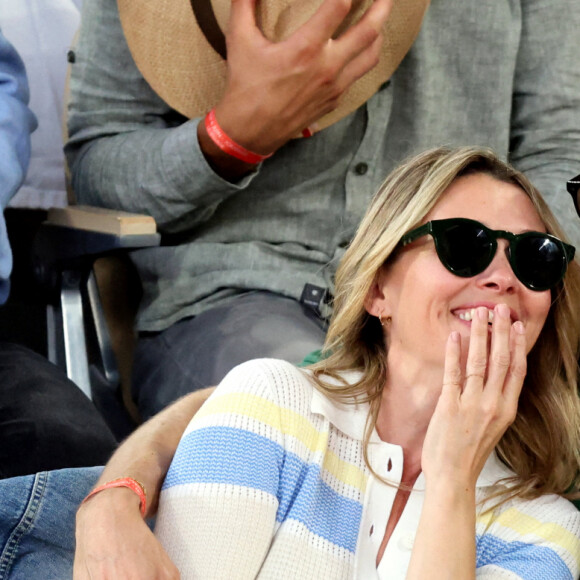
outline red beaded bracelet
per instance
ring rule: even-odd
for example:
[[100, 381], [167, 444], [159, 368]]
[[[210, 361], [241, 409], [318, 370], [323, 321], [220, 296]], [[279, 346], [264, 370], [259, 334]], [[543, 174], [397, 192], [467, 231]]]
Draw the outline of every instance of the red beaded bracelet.
[[205, 125], [208, 135], [215, 144], [225, 153], [249, 164], [257, 164], [272, 156], [274, 154], [263, 155], [250, 151], [234, 141], [225, 133], [218, 123], [216, 117], [214, 108], [205, 116]]
[[82, 503], [84, 503], [96, 494], [107, 489], [119, 487], [126, 487], [132, 490], [139, 496], [140, 502], [140, 507], [141, 515], [145, 518], [147, 500], [146, 499], [146, 491], [144, 486], [138, 481], [130, 477], [125, 477], [123, 478], [115, 479], [93, 489], [84, 499]]

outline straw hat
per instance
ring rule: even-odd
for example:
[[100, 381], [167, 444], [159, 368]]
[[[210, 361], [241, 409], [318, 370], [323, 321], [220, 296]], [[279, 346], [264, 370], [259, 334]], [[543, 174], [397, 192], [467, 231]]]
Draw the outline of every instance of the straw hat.
[[[226, 72], [224, 35], [229, 17], [231, 0], [118, 0], [119, 13], [125, 36], [137, 67], [155, 92], [174, 109], [189, 118], [202, 116], [218, 103], [225, 89]], [[384, 40], [379, 64], [350, 87], [342, 96], [338, 108], [317, 122], [319, 130], [339, 120], [366, 102], [393, 73], [411, 46], [419, 31], [429, 0], [394, 0], [393, 8], [384, 29]], [[284, 40], [314, 14], [324, 0], [257, 0], [257, 20], [264, 35], [272, 41]], [[374, 0], [352, 0], [352, 7], [342, 30], [358, 21]]]

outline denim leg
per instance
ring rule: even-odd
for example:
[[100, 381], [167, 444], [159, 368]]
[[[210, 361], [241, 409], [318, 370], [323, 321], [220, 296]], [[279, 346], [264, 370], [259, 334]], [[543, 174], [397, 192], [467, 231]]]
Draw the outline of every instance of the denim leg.
[[72, 577], [75, 542], [74, 534], [76, 509], [94, 485], [103, 467], [88, 468], [66, 469], [0, 480], [0, 580], [65, 580]]

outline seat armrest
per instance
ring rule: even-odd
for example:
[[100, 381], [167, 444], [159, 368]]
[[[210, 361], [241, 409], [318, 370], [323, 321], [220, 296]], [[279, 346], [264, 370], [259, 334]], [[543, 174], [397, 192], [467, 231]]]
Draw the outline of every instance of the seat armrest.
[[[161, 236], [155, 231], [155, 222], [153, 221], [152, 233], [125, 234], [89, 229], [85, 226], [96, 227], [105, 210], [96, 207], [95, 221], [75, 228], [73, 220], [67, 220], [65, 225], [51, 221], [52, 210], [49, 211], [49, 219], [41, 224], [33, 243], [33, 254], [32, 258], [35, 276], [43, 288], [54, 297], [60, 286], [60, 274], [66, 270], [78, 270], [88, 273], [96, 259], [114, 253], [142, 248], [160, 246]], [[91, 208], [82, 208], [85, 214]], [[119, 212], [122, 216], [133, 215]], [[152, 220], [147, 215], [145, 219]], [[60, 212], [70, 208], [63, 208]]]
[[34, 246], [35, 254], [46, 258], [50, 261], [64, 264], [83, 258], [96, 258], [108, 253], [118, 250], [127, 250], [158, 246], [161, 238], [159, 233], [145, 234], [137, 234], [119, 235], [107, 232], [92, 231], [59, 225], [45, 221], [40, 226]]
[[[131, 250], [159, 246], [161, 238], [150, 218], [144, 216], [148, 227], [128, 227], [142, 233], [101, 232], [94, 229], [102, 219], [102, 210], [97, 210], [96, 218], [76, 227], [70, 217], [74, 212], [58, 211], [56, 224], [48, 220], [40, 225], [32, 244], [32, 257], [34, 273], [46, 302], [47, 316], [48, 359], [61, 368], [74, 383], [95, 403], [117, 436], [122, 439], [139, 419], [132, 412], [129, 421], [126, 408], [119, 403], [126, 395], [119, 390], [121, 379], [117, 355], [114, 351], [107, 315], [103, 307], [93, 268], [97, 259], [107, 256], [125, 257]], [[119, 225], [109, 217], [105, 220], [109, 230]], [[116, 278], [113, 289], [116, 294], [123, 294], [120, 289]], [[87, 208], [82, 209], [83, 219], [87, 217]]]

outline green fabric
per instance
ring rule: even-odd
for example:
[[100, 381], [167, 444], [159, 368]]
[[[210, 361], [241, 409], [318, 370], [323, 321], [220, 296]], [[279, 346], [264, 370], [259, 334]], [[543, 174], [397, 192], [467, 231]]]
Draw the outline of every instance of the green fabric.
[[323, 359], [321, 348], [310, 353], [303, 359], [301, 363], [298, 364], [299, 367], [304, 367], [318, 362]]

